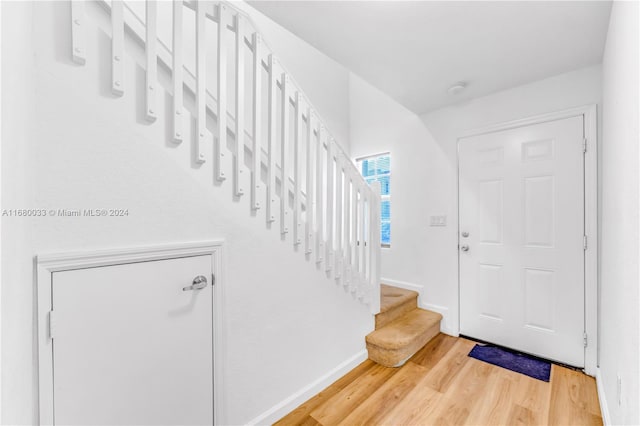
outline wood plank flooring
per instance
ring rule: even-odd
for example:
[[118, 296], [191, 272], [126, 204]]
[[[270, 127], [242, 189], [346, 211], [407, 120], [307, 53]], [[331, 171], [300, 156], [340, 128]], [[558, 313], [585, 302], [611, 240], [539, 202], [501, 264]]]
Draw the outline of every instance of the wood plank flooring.
[[343, 377], [276, 423], [280, 426], [289, 425], [476, 425], [603, 425], [594, 379], [581, 373], [553, 364], [549, 384], [466, 356], [476, 343], [466, 339], [439, 334], [400, 368], [386, 368], [367, 360]]

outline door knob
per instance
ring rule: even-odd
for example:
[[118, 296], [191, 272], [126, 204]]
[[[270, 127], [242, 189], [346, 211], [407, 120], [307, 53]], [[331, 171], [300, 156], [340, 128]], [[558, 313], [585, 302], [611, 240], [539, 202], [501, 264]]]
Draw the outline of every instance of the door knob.
[[205, 288], [207, 285], [207, 280], [205, 276], [200, 275], [196, 277], [193, 280], [192, 284], [189, 286], [183, 287], [183, 291], [187, 291], [198, 290]]
[[469, 250], [469, 246], [467, 245], [462, 245], [460, 248], [460, 250], [464, 252], [468, 252]]

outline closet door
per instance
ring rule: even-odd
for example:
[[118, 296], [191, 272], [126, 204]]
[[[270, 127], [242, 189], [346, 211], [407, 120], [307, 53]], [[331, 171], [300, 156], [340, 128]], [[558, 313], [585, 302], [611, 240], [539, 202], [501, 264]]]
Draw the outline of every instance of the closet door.
[[52, 281], [54, 409], [55, 423], [67, 425], [154, 425], [165, 424], [196, 425], [213, 424], [213, 319], [212, 255], [199, 256], [54, 272]]

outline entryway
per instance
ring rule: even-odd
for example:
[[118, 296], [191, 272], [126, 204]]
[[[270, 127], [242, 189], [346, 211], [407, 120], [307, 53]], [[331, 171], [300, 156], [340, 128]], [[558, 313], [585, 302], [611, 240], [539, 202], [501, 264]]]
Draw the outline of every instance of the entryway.
[[461, 334], [581, 368], [585, 366], [585, 348], [587, 343], [586, 314], [596, 316], [590, 305], [586, 313], [585, 272], [585, 252], [588, 243], [586, 230], [591, 222], [591, 211], [587, 222], [585, 206], [590, 209], [590, 189], [585, 193], [585, 178], [591, 171], [585, 168], [586, 139], [584, 114], [567, 114], [511, 125], [459, 139], [459, 239], [460, 329]]

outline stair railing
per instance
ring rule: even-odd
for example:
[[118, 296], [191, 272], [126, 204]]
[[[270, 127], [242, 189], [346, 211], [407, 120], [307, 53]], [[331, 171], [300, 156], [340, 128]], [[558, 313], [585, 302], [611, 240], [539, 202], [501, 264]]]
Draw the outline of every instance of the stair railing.
[[[379, 313], [380, 250], [380, 188], [378, 182], [369, 186], [327, 129], [320, 115], [303, 91], [263, 39], [250, 17], [226, 2], [200, 1], [173, 1], [172, 48], [167, 47], [157, 36], [157, 0], [145, 1], [145, 22], [122, 0], [96, 0], [110, 16], [112, 93], [117, 97], [124, 94], [125, 33], [129, 35], [145, 51], [145, 116], [151, 124], [157, 117], [156, 98], [161, 89], [172, 94], [172, 140], [178, 144], [185, 140], [185, 121], [190, 114], [184, 106], [186, 89], [195, 99], [196, 140], [193, 156], [196, 163], [213, 162], [214, 180], [218, 185], [230, 179], [235, 197], [243, 198], [248, 191], [251, 209], [264, 211], [267, 227], [273, 227], [277, 222], [283, 239], [290, 236], [295, 249], [352, 292], [371, 308], [372, 313]], [[89, 20], [83, 0], [70, 0], [72, 24], [72, 60], [83, 65], [87, 59], [86, 28]], [[183, 16], [185, 7], [195, 12], [196, 42], [195, 71], [185, 66]], [[216, 24], [216, 88], [207, 87], [207, 45], [205, 27], [209, 21]], [[158, 61], [171, 72], [171, 86], [162, 87], [158, 79]], [[235, 59], [233, 76], [227, 74], [230, 51]], [[212, 133], [207, 126], [207, 114], [215, 118], [216, 126]], [[251, 116], [245, 117], [245, 102], [251, 102]], [[244, 173], [250, 173], [249, 189], [245, 187]], [[252, 77], [251, 87], [245, 87], [245, 78]], [[234, 89], [229, 91], [229, 77], [233, 77]], [[236, 105], [230, 113], [230, 95]], [[245, 160], [246, 152], [250, 155], [249, 168]], [[251, 63], [246, 63], [245, 56], [251, 56]], [[268, 85], [263, 88], [263, 76]]]

